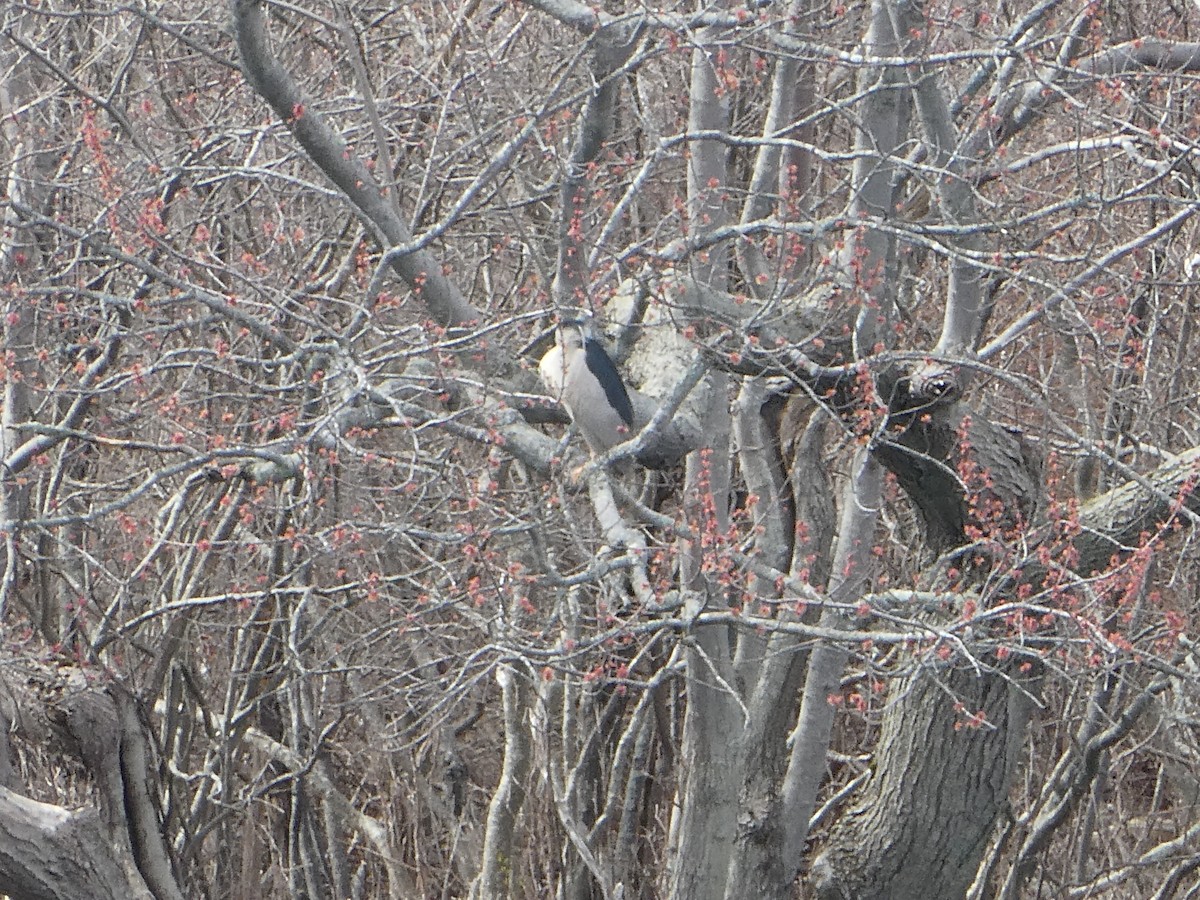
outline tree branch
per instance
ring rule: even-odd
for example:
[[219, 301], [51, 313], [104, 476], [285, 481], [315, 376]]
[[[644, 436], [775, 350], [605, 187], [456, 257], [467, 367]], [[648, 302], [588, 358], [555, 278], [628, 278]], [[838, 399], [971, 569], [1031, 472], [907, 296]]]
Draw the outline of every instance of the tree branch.
[[[371, 227], [385, 247], [412, 242], [412, 234], [362, 161], [326, 123], [271, 52], [260, 0], [231, 0], [234, 30], [246, 78], [288, 127], [312, 161], [342, 192]], [[440, 264], [428, 251], [417, 250], [392, 260], [395, 270], [427, 307], [435, 320], [445, 326], [462, 326], [482, 318], [444, 273]]]

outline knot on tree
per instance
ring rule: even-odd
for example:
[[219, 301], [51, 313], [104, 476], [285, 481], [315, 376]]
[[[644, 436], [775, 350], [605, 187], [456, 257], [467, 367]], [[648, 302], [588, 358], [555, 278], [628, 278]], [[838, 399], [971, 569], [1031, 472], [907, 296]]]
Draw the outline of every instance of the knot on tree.
[[957, 371], [950, 367], [936, 362], [926, 362], [899, 380], [898, 389], [907, 409], [918, 409], [948, 403], [958, 399], [961, 395], [961, 385]]

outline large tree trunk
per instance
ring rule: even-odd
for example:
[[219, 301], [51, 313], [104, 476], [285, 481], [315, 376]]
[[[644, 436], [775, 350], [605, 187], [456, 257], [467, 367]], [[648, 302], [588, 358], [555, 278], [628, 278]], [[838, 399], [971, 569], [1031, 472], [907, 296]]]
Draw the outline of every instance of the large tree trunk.
[[[100, 807], [72, 811], [25, 797], [9, 787], [0, 786], [0, 892], [27, 900], [125, 900], [132, 898], [182, 900], [162, 831], [148, 759], [148, 743], [137, 713], [134, 698], [116, 686], [106, 691], [68, 687], [57, 684], [57, 670], [32, 673], [27, 684], [9, 683], [2, 689], [10, 701], [2, 719], [10, 719], [26, 737], [57, 732], [68, 748], [78, 754], [96, 785]], [[0, 758], [8, 756], [9, 728], [0, 733]], [[48, 695], [40, 698], [33, 688], [54, 685]]]
[[[1029, 698], [1007, 673], [959, 658], [947, 665], [923, 664], [894, 687], [895, 699], [886, 706], [871, 779], [863, 788], [853, 810], [836, 822], [825, 850], [813, 864], [810, 880], [819, 897], [842, 900], [961, 898], [975, 875], [1007, 796], [1028, 717]], [[952, 590], [981, 583], [992, 573], [1011, 564], [1004, 551], [1007, 537], [1028, 523], [1036, 512], [1039, 487], [1031, 455], [1018, 437], [976, 414], [963, 402], [951, 401], [930, 412], [919, 379], [900, 387], [918, 392], [915, 400], [928, 411], [912, 419], [895, 441], [878, 447], [874, 456], [893, 471], [922, 514], [928, 546], [941, 553], [974, 543], [968, 560], [954, 560], [961, 574], [953, 578]]]
[[835, 822], [826, 847], [813, 864], [810, 880], [821, 900], [961, 900], [975, 875], [996, 821], [1005, 808], [1014, 769], [1020, 758], [1023, 733], [1033, 704], [1026, 688], [1001, 674], [980, 673], [963, 661], [948, 666], [922, 667], [892, 688], [902, 698], [884, 720], [871, 776], [851, 810]]
[[152, 900], [153, 896], [132, 867], [130, 858], [105, 825], [98, 810], [86, 809], [72, 813], [59, 807], [31, 800], [0, 786], [0, 892], [25, 900]]
[[[1028, 722], [1035, 682], [981, 653], [981, 659], [922, 665], [894, 688], [895, 698], [884, 710], [880, 741], [873, 760], [874, 777], [864, 786], [852, 810], [835, 823], [824, 851], [814, 863], [809, 878], [819, 897], [845, 900], [961, 899], [978, 870], [1006, 800]], [[915, 422], [895, 444], [880, 448], [875, 455], [893, 470], [922, 513], [930, 546], [943, 551], [965, 544], [968, 534], [979, 540], [962, 570], [973, 585], [1010, 562], [997, 551], [1007, 530], [1029, 522], [1036, 509], [1039, 482], [1031, 454], [1018, 437], [975, 414], [961, 402], [954, 402]], [[1114, 489], [1080, 509], [1082, 527], [1073, 541], [1076, 572], [1084, 576], [1106, 565], [1119, 549], [1137, 545], [1139, 535], [1160, 525], [1178, 511], [1174, 499], [1184, 490], [1198, 454], [1194, 451], [1164, 465], [1141, 481]], [[991, 600], [1008, 600], [1019, 575], [1007, 571]], [[1027, 567], [1018, 578], [1037, 580], [1040, 576]], [[988, 539], [996, 539], [986, 554], [981, 550]]]

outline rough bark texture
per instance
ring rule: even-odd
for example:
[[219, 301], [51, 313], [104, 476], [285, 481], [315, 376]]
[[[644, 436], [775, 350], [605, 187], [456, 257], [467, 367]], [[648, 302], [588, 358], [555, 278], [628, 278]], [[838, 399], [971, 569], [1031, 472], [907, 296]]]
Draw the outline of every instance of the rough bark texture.
[[[137, 704], [114, 688], [45, 701], [87, 765], [53, 796], [94, 789], [96, 810], [78, 815], [16, 796], [31, 757], [9, 751], [7, 729], [21, 719], [0, 694], [0, 852], [17, 896], [178, 896], [176, 877], [206, 897], [463, 895], [484, 861], [474, 893], [582, 900], [662, 892], [690, 900], [790, 897], [831, 754], [868, 748], [874, 727], [833, 727], [860, 677], [889, 684], [874, 778], [830, 832], [813, 881], [826, 896], [959, 896], [1003, 807], [1025, 715], [1004, 672], [927, 652], [921, 624], [894, 613], [874, 643], [867, 603], [913, 575], [904, 549], [945, 556], [947, 593], [988, 584], [979, 608], [1012, 596], [1013, 566], [1051, 530], [1036, 527], [1039, 478], [1020, 439], [959, 397], [963, 383], [882, 371], [919, 355], [988, 380], [983, 391], [1074, 453], [1125, 446], [1168, 455], [1191, 438], [1186, 377], [1162, 399], [1159, 361], [1192, 358], [1193, 287], [1173, 273], [1196, 205], [1186, 127], [1197, 115], [1169, 67], [1200, 67], [1196, 48], [1139, 41], [1114, 49], [1093, 4], [1064, 26], [1057, 0], [979, 11], [970, 25], [914, 0], [871, 0], [842, 17], [815, 0], [642, 9], [548, 0], [413, 13], [428, 4], [337, 5], [330, 17], [256, 0], [229, 0], [221, 23], [191, 8], [60, 3], [10, 4], [0, 46], [0, 167], [10, 168], [0, 243], [3, 414], [0, 418], [0, 621], [13, 631], [29, 622], [155, 709], [169, 793], [158, 790]], [[747, 378], [737, 439], [707, 418], [716, 453], [692, 458], [685, 489], [664, 476], [635, 504], [592, 465], [586, 502], [552, 462], [568, 444], [515, 424], [522, 381], [511, 353], [544, 309], [555, 257], [559, 304], [599, 304], [619, 277], [638, 285], [642, 329], [643, 356], [660, 375], [659, 422], [679, 384], [724, 407], [727, 367]], [[1193, 457], [1097, 506], [1069, 567], [1102, 566], [1167, 516], [1192, 477]], [[759, 391], [800, 391], [847, 427], [829, 457], [814, 452], [789, 485], [769, 455]], [[1195, 614], [1192, 570], [1177, 569], [1185, 625], [1134, 609], [1135, 649], [1111, 653], [1115, 666], [1170, 665]], [[1099, 743], [1071, 797], [1011, 858], [1018, 892], [1107, 765]], [[479, 704], [478, 776], [445, 757], [445, 796], [435, 800], [445, 730], [466, 700]], [[928, 541], [896, 546], [907, 516], [886, 514], [885, 466], [916, 501]], [[1108, 370], [1113, 404], [1130, 387], [1129, 415], [1080, 440]], [[569, 621], [533, 600], [569, 587], [577, 614]], [[1004, 158], [1000, 146], [1057, 106], [1068, 107]], [[1113, 352], [1129, 295], [1144, 326]], [[230, 68], [231, 36], [268, 116]], [[828, 552], [834, 484], [844, 497], [836, 554]], [[306, 157], [341, 193], [325, 197], [305, 178]], [[981, 351], [991, 299], [1008, 323]], [[1109, 76], [1156, 66], [1120, 97]], [[486, 673], [499, 669], [504, 711], [490, 709]], [[796, 627], [801, 603], [822, 612], [821, 628]], [[1120, 26], [1134, 34], [1150, 5], [1135, 4]], [[486, 848], [472, 838], [490, 790]], [[129, 369], [105, 376], [125, 335]], [[1095, 345], [1064, 360], [1055, 348], [1066, 339]], [[731, 495], [764, 500], [727, 518]], [[410, 288], [392, 296], [381, 289], [391, 270]], [[1101, 106], [1076, 105], [1083, 91], [1103, 90]], [[79, 870], [50, 872], [49, 849]], [[573, 41], [551, 18], [592, 36]], [[19, 16], [45, 23], [20, 37]]]
[[[3, 718], [22, 723], [21, 732], [26, 739], [47, 734], [47, 727], [56, 730], [67, 750], [79, 756], [96, 784], [100, 807], [73, 811], [33, 800], [0, 785], [0, 892], [31, 900], [46, 898], [154, 898], [158, 900], [183, 900], [162, 835], [148, 761], [148, 746], [133, 697], [116, 688], [102, 690], [62, 684], [55, 669], [28, 670], [24, 681], [10, 674], [11, 683], [0, 689], [10, 700]], [[8, 781], [16, 788], [15, 772]], [[19, 671], [10, 664], [9, 674]]]
[[[863, 788], [853, 810], [835, 823], [824, 851], [813, 864], [809, 879], [818, 896], [827, 900], [887, 900], [961, 898], [974, 877], [1007, 796], [1028, 715], [1027, 702], [1005, 674], [982, 671], [960, 659], [951, 666], [920, 666], [897, 687], [896, 699], [884, 710], [881, 739], [874, 757], [874, 778]], [[978, 540], [1000, 539], [1033, 520], [1039, 502], [1037, 468], [1018, 436], [998, 426], [962, 402], [952, 399], [939, 405], [935, 397], [919, 414], [900, 419], [903, 430], [873, 454], [894, 473], [921, 513], [929, 546], [939, 554]], [[899, 389], [916, 392], [892, 398], [905, 407], [926, 400], [916, 385], [902, 381]], [[978, 568], [988, 569], [993, 561], [976, 553]]]
[[1014, 767], [1020, 757], [1021, 739], [1032, 704], [1019, 688], [1000, 675], [978, 673], [961, 662], [952, 668], [922, 668], [896, 688], [904, 693], [893, 714], [885, 717], [872, 776], [852, 809], [835, 823], [824, 851], [814, 862], [810, 881], [820, 900], [961, 900], [974, 877], [994, 824], [1005, 807]]
[[998, 426], [960, 401], [926, 415], [917, 415], [893, 441], [877, 448], [876, 457], [893, 472], [921, 513], [929, 546], [936, 552], [942, 553], [968, 542], [967, 531], [972, 527], [989, 534], [1031, 522], [1036, 512], [1040, 490], [1035, 463], [1018, 435]]
[[1130, 481], [1091, 500], [1080, 509], [1080, 519], [1087, 527], [1072, 542], [1080, 558], [1076, 567], [1081, 573], [1094, 571], [1107, 564], [1113, 555], [1137, 544], [1142, 533], [1159, 526], [1182, 508], [1196, 512], [1200, 511], [1200, 501], [1194, 489], [1200, 464], [1200, 448], [1192, 448], [1164, 464], [1140, 481]]
[[74, 813], [28, 799], [0, 786], [0, 892], [24, 900], [139, 900], [154, 897], [127, 864], [122, 865], [121, 841], [115, 842], [97, 810], [89, 809]]
[[[834, 825], [825, 849], [811, 868], [810, 881], [819, 897], [843, 900], [961, 898], [977, 872], [989, 838], [1004, 807], [1029, 715], [1029, 699], [1008, 673], [981, 669], [959, 660], [953, 667], [922, 665], [898, 687], [897, 700], [887, 706], [873, 766], [876, 776], [863, 788], [852, 810]], [[892, 443], [878, 448], [875, 455], [893, 471], [922, 514], [930, 546], [943, 552], [968, 542], [968, 536], [1000, 534], [1035, 516], [1039, 497], [1038, 466], [1020, 438], [972, 411], [965, 403], [954, 401], [917, 419]], [[1108, 563], [1114, 553], [1136, 544], [1137, 535], [1160, 524], [1190, 500], [1197, 453], [1189, 453], [1164, 465], [1141, 481], [1114, 489], [1082, 508], [1076, 571], [1084, 575]]]
[[20, 715], [15, 696], [4, 681], [0, 678], [0, 787], [14, 789], [18, 788], [18, 778], [10, 736], [15, 731]]

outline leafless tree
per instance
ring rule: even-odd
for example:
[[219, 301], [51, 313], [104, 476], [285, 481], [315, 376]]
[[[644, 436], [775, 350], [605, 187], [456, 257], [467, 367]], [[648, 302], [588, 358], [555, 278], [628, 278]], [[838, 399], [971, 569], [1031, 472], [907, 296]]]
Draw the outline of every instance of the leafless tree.
[[[0, 445], [0, 893], [22, 898], [255, 897], [867, 898], [1184, 897], [1197, 891], [1195, 581], [1194, 253], [1198, 117], [1196, 7], [1049, 1], [975, 6], [895, 0], [651, 6], [535, 0], [525, 3], [175, 2], [110, 8], [46, 0], [7, 6], [0, 38], [0, 278], [4, 303]], [[639, 426], [626, 443], [593, 458], [535, 374], [555, 321], [593, 313], [633, 393]]]

